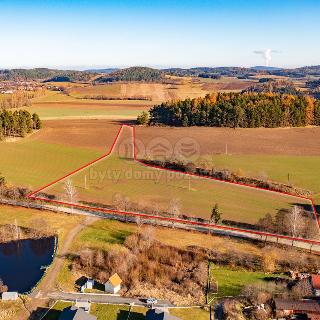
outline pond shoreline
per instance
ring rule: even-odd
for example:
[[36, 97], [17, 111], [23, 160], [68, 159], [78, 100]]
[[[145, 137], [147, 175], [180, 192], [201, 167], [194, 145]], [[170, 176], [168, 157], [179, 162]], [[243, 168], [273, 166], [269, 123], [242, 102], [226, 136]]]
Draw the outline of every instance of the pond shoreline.
[[4, 244], [12, 242], [20, 241], [25, 240], [39, 240], [48, 238], [52, 237], [56, 237], [58, 236], [54, 233], [44, 232], [38, 232], [40, 231], [34, 229], [12, 224], [3, 224], [5, 225], [0, 225], [0, 244]]
[[58, 238], [55, 236], [49, 236], [36, 239], [15, 240], [0, 244], [0, 258], [1, 262], [0, 269], [0, 277], [3, 280], [4, 284], [8, 286], [8, 291], [16, 291], [22, 294], [30, 294], [38, 285], [46, 274], [47, 270], [53, 262], [57, 249], [57, 242]]

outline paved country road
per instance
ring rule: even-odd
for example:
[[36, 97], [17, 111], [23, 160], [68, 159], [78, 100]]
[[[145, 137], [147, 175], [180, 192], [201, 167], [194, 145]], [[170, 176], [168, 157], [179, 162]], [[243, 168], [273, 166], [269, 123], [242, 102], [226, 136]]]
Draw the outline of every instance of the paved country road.
[[[144, 224], [149, 224], [172, 228], [173, 227], [186, 230], [192, 230], [207, 233], [211, 233], [247, 239], [257, 240], [267, 242], [275, 243], [294, 247], [307, 250], [314, 253], [320, 254], [320, 243], [308, 243], [307, 241], [287, 239], [273, 234], [261, 235], [248, 230], [233, 230], [230, 228], [223, 229], [223, 226], [216, 226], [212, 225], [208, 226], [197, 225], [186, 221], [181, 223], [157, 219], [157, 217], [146, 219], [141, 219]], [[0, 203], [9, 205], [20, 206], [42, 210], [47, 210], [57, 212], [62, 212], [72, 214], [77, 214], [108, 219], [110, 219], [128, 222], [135, 222], [136, 217], [119, 215], [112, 213], [108, 213], [91, 210], [78, 209], [52, 205], [18, 201], [4, 199], [0, 199]]]
[[[83, 301], [89, 301], [93, 303], [122, 304], [120, 305], [129, 304], [133, 304], [146, 307], [148, 306], [144, 298], [130, 298], [105, 294], [92, 294], [74, 293], [70, 293], [59, 291], [56, 291], [48, 293], [48, 297], [55, 300], [76, 301], [74, 300]], [[168, 301], [164, 300], [158, 300], [157, 307], [172, 307], [175, 306]]]

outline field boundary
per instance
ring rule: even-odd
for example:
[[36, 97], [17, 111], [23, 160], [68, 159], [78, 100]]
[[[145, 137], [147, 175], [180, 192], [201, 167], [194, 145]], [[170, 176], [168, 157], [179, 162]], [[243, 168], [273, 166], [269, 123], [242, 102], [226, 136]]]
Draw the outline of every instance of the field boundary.
[[308, 197], [296, 195], [285, 192], [249, 185], [242, 183], [228, 181], [208, 176], [204, 176], [194, 173], [182, 172], [177, 170], [160, 167], [155, 165], [147, 164], [137, 158], [136, 145], [136, 133], [135, 126], [132, 125], [122, 124], [117, 133], [114, 141], [110, 149], [107, 153], [54, 181], [27, 195], [27, 198], [34, 200], [44, 201], [76, 208], [120, 215], [126, 215], [140, 217], [146, 219], [155, 219], [175, 223], [196, 225], [200, 227], [213, 228], [228, 231], [230, 231], [268, 237], [272, 237], [284, 239], [291, 241], [300, 241], [306, 243], [320, 245], [320, 241], [289, 236], [278, 234], [235, 227], [221, 225], [171, 217], [166, 217], [148, 214], [140, 212], [126, 211], [116, 210], [77, 204], [40, 197], [35, 195], [36, 194], [53, 185], [108, 157], [113, 152], [123, 128], [127, 127], [132, 129], [133, 155], [133, 160], [147, 167], [191, 176], [212, 180], [231, 185], [236, 185], [245, 188], [249, 188], [272, 193], [280, 194], [294, 198], [299, 199], [307, 200], [310, 204], [317, 223], [318, 231], [320, 228], [320, 220], [316, 208], [314, 200], [312, 197]]

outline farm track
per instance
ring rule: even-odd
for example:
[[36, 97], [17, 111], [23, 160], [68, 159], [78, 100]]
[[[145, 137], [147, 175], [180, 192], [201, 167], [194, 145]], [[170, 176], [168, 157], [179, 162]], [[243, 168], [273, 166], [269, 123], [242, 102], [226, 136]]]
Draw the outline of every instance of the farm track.
[[71, 246], [72, 242], [79, 232], [87, 226], [98, 220], [98, 217], [87, 215], [81, 224], [79, 224], [68, 233], [61, 247], [58, 248], [57, 254], [52, 265], [49, 269], [49, 271], [40, 283], [40, 284], [30, 295], [31, 298], [38, 297], [43, 297], [41, 296], [47, 297], [48, 293], [55, 290], [58, 286], [57, 281], [57, 277], [59, 272], [62, 267], [65, 260], [65, 256], [68, 254], [70, 246]]

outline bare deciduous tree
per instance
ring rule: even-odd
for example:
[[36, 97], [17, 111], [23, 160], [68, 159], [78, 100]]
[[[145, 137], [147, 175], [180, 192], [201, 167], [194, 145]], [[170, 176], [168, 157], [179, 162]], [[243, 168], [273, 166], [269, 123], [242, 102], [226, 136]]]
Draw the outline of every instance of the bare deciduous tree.
[[288, 227], [292, 236], [292, 237], [296, 237], [301, 236], [301, 233], [304, 228], [304, 224], [305, 222], [303, 216], [303, 209], [299, 206], [294, 206], [287, 216], [287, 221]]
[[[65, 182], [64, 189], [66, 194], [68, 198], [69, 203], [74, 204], [75, 199], [77, 195], [77, 193], [76, 189], [73, 185], [72, 181], [69, 179]], [[73, 212], [73, 206], [72, 208], [72, 214]]]
[[312, 291], [312, 287], [311, 283], [309, 279], [302, 279], [292, 288], [291, 295], [293, 298], [298, 299], [304, 298], [312, 296], [313, 292]]
[[[175, 198], [169, 202], [168, 209], [168, 213], [174, 217], [175, 218], [179, 217], [181, 208], [181, 203], [179, 199]], [[172, 225], [174, 228], [175, 222], [173, 220]]]
[[86, 249], [82, 251], [81, 250], [80, 257], [82, 263], [86, 268], [87, 275], [90, 271], [91, 266], [92, 268], [93, 262], [93, 255], [94, 257], [93, 251], [89, 249]]
[[169, 202], [168, 209], [168, 213], [172, 215], [174, 217], [178, 217], [180, 214], [181, 207], [181, 203], [179, 199], [175, 198]]
[[129, 210], [131, 205], [130, 200], [129, 198], [125, 196], [120, 193], [117, 193], [113, 195], [112, 203], [115, 208], [119, 210]]

